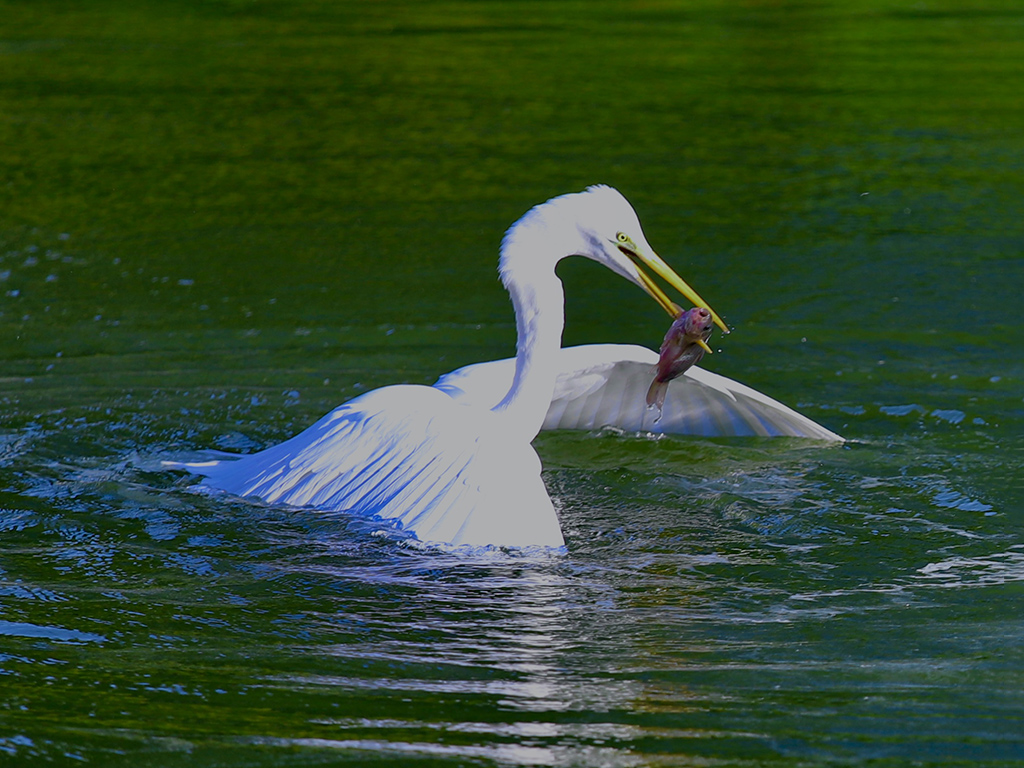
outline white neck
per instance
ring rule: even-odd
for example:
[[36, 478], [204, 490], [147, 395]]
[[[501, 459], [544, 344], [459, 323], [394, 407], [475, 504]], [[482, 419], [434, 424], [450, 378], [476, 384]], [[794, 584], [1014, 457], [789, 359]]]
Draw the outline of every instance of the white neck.
[[531, 441], [540, 430], [552, 399], [564, 321], [562, 284], [552, 270], [543, 282], [531, 281], [529, 285], [506, 284], [510, 292], [516, 316], [517, 334], [517, 349], [515, 373], [511, 388], [500, 403], [491, 410], [504, 414], [511, 430]]
[[524, 218], [509, 230], [502, 244], [500, 266], [502, 281], [510, 294], [515, 312], [517, 329], [517, 350], [515, 374], [511, 387], [501, 402], [491, 410], [502, 415], [510, 431], [531, 441], [540, 431], [553, 394], [564, 322], [564, 296], [561, 282], [555, 273], [555, 266], [562, 257], [578, 252], [579, 234], [570, 232], [576, 238], [557, 237], [536, 218]]

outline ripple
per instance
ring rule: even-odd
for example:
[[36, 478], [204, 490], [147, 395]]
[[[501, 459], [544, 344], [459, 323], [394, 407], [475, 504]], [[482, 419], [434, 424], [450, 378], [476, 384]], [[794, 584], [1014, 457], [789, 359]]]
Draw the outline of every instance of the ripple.
[[941, 420], [954, 424], [958, 424], [966, 418], [966, 415], [963, 411], [954, 409], [933, 409], [930, 415]]
[[887, 406], [880, 406], [879, 410], [881, 413], [892, 416], [906, 416], [916, 412], [922, 414], [927, 413], [926, 409], [919, 405], [915, 404], [905, 404], [907, 405]]
[[108, 639], [101, 635], [77, 630], [19, 622], [12, 622], [0, 620], [0, 635], [46, 639], [77, 643], [92, 642], [104, 642]]
[[1024, 545], [1014, 545], [1006, 551], [978, 557], [968, 557], [956, 556], [928, 564], [919, 569], [918, 573], [932, 584], [943, 587], [991, 586], [1024, 581]]
[[993, 509], [992, 505], [968, 497], [958, 491], [951, 489], [943, 489], [936, 493], [933, 502], [937, 507], [956, 509], [971, 512], [988, 512]]

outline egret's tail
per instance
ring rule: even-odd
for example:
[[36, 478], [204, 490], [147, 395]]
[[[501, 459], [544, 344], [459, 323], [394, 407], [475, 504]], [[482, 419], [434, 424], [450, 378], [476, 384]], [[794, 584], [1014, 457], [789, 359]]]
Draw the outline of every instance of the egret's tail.
[[235, 463], [245, 455], [235, 454], [211, 450], [201, 452], [200, 456], [209, 457], [214, 456], [218, 458], [205, 458], [193, 461], [184, 461], [164, 460], [160, 462], [161, 467], [165, 469], [183, 470], [195, 475], [199, 475], [207, 477], [215, 476], [221, 471]]
[[220, 461], [216, 460], [201, 462], [189, 462], [169, 461], [165, 460], [160, 462], [162, 466], [168, 469], [177, 469], [189, 471], [195, 474], [203, 474], [202, 469], [218, 465]]

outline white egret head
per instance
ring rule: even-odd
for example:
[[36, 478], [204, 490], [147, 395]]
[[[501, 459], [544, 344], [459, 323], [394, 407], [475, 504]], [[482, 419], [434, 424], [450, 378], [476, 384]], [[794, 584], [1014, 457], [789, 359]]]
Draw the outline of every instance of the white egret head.
[[611, 186], [595, 185], [581, 192], [556, 197], [530, 211], [508, 231], [504, 244], [530, 245], [525, 251], [539, 255], [551, 254], [556, 261], [564, 256], [579, 255], [593, 260], [640, 287], [659, 303], [671, 317], [676, 317], [681, 311], [644, 269], [649, 269], [696, 306], [707, 307], [718, 326], [728, 334], [728, 327], [706, 302], [661, 259], [647, 241], [635, 211], [623, 195]]

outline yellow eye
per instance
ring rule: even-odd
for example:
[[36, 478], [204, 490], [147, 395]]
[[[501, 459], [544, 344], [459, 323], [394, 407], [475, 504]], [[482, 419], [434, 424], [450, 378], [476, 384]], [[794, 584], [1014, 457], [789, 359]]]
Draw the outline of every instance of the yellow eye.
[[619, 232], [617, 235], [617, 239], [619, 243], [625, 244], [632, 242], [629, 236], [623, 232]]

